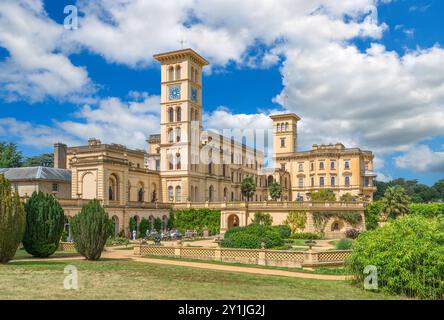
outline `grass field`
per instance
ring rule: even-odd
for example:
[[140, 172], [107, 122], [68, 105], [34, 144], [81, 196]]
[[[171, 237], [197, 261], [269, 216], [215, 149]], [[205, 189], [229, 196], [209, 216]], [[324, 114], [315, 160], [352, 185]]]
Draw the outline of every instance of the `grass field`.
[[[64, 257], [81, 256], [75, 251], [70, 251], [66, 250], [68, 251], [57, 251], [51, 256], [54, 257]], [[15, 259], [26, 259], [33, 258], [33, 256], [29, 254], [23, 249], [18, 249], [14, 258]]]
[[[120, 260], [110, 260], [104, 259], [96, 262], [90, 262], [82, 260], [62, 261], [19, 261], [0, 266], [0, 299], [392, 299], [397, 298], [378, 293], [369, 292], [353, 286], [347, 281], [331, 281], [257, 275], [175, 266], [160, 265]], [[79, 281], [79, 290], [64, 290], [63, 283], [65, 277], [64, 268], [68, 265], [75, 265], [78, 269]]]

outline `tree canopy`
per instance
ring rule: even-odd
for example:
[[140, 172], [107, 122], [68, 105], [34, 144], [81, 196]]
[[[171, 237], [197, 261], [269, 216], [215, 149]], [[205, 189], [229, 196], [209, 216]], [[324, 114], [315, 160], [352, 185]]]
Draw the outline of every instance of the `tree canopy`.
[[399, 186], [403, 188], [406, 192], [406, 194], [410, 197], [412, 202], [417, 203], [426, 203], [440, 200], [444, 200], [444, 179], [437, 181], [434, 185], [430, 187], [424, 184], [419, 183], [417, 179], [411, 180], [406, 180], [402, 178], [399, 178], [394, 180], [387, 182], [376, 181], [375, 183], [377, 190], [374, 195], [374, 200], [380, 200], [383, 198], [386, 191], [389, 187]]
[[256, 184], [252, 177], [246, 177], [241, 183], [241, 191], [243, 196], [247, 198], [248, 202], [249, 201], [256, 191]]
[[18, 149], [16, 144], [11, 142], [0, 142], [0, 167], [3, 168], [9, 168], [18, 167], [22, 166], [23, 156], [21, 152]]

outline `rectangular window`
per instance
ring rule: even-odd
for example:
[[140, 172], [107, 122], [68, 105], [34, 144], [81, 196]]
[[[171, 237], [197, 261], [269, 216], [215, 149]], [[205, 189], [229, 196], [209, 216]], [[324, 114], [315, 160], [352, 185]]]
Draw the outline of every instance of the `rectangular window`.
[[324, 170], [324, 163], [322, 160], [319, 164], [319, 170]]
[[331, 170], [335, 170], [335, 163], [336, 162], [332, 161], [330, 163], [330, 168]]
[[310, 165], [310, 170], [313, 171], [314, 171], [314, 162], [311, 162]]
[[285, 147], [285, 138], [281, 138], [281, 148]]
[[160, 160], [156, 160], [155, 164], [156, 168], [155, 170], [158, 171], [160, 171]]
[[282, 171], [286, 171], [286, 164], [285, 163], [281, 163], [281, 169]]
[[350, 177], [346, 176], [348, 177], [345, 177], [345, 185], [346, 187], [350, 187]]
[[303, 166], [303, 165], [301, 162], [299, 165], [299, 172], [303, 172], [304, 171]]
[[324, 185], [324, 177], [320, 177], [319, 183], [320, 181], [320, 186], [323, 187]]
[[57, 183], [53, 183], [52, 186], [52, 192], [58, 192], [59, 190], [59, 185]]
[[304, 179], [303, 178], [299, 178], [298, 184], [299, 186], [299, 188], [303, 188], [304, 186]]
[[314, 177], [312, 177], [311, 180], [311, 186], [314, 187], [315, 183]]
[[331, 177], [331, 185], [332, 187], [335, 186], [335, 177]]
[[345, 161], [344, 164], [345, 169], [348, 170], [350, 169], [350, 162], [349, 161]]

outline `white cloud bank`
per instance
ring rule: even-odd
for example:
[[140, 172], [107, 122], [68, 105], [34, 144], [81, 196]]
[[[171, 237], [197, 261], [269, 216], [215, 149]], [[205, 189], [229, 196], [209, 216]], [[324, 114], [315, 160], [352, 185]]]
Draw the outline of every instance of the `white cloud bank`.
[[[391, 1], [363, 0], [346, 1], [340, 0], [281, 0], [278, 5], [273, 0], [193, 0], [175, 1], [113, 0], [77, 1], [78, 9], [84, 14], [80, 19], [80, 29], [66, 32], [46, 16], [40, 1], [7, 1], [0, 3], [0, 10], [14, 13], [7, 17], [0, 15], [0, 22], [6, 31], [0, 32], [0, 45], [7, 48], [11, 56], [2, 64], [12, 72], [0, 72], [0, 82], [6, 85], [1, 93], [8, 96], [38, 99], [84, 93], [89, 82], [86, 70], [72, 65], [67, 56], [68, 50], [86, 50], [102, 56], [109, 62], [123, 64], [133, 68], [153, 65], [152, 55], [162, 51], [177, 49], [181, 38], [187, 41], [186, 45], [193, 48], [209, 59], [214, 66], [224, 67], [230, 62], [251, 67], [267, 67], [283, 60], [281, 70], [284, 88], [275, 98], [285, 111], [295, 112], [303, 118], [300, 128], [300, 144], [304, 149], [315, 143], [343, 141], [346, 145], [373, 149], [380, 158], [395, 152], [407, 152], [406, 159], [414, 146], [427, 139], [444, 135], [444, 50], [438, 45], [431, 48], [419, 48], [400, 55], [377, 43], [389, 26], [378, 22], [377, 5]], [[156, 114], [138, 114], [130, 103], [109, 97], [93, 107], [83, 107], [78, 116], [80, 121], [63, 122], [67, 133], [83, 138], [93, 135], [108, 137], [118, 143], [140, 145], [156, 124]], [[226, 109], [219, 109], [205, 118], [208, 127], [219, 129], [235, 126], [244, 127], [248, 126], [265, 127], [270, 125], [267, 111], [253, 115], [233, 114]], [[364, 38], [373, 42], [367, 50], [361, 52], [351, 42], [358, 38]], [[20, 19], [30, 19], [33, 32], [19, 23]], [[262, 49], [259, 58], [252, 53], [259, 43]], [[410, 161], [397, 162], [398, 166], [414, 167]], [[25, 59], [27, 52], [36, 52], [32, 60]], [[117, 118], [125, 119], [119, 126]], [[60, 45], [65, 51], [57, 51]]]

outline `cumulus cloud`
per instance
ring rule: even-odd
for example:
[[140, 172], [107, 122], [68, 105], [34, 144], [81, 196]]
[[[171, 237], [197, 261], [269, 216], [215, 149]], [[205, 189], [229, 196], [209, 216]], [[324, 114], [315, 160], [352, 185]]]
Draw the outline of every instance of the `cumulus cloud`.
[[42, 148], [48, 148], [58, 141], [73, 145], [84, 145], [89, 138], [94, 137], [99, 138], [105, 143], [118, 143], [133, 148], [146, 149], [146, 139], [149, 134], [158, 133], [160, 125], [160, 97], [145, 93], [131, 92], [129, 101], [113, 97], [104, 98], [95, 105], [84, 105], [79, 111], [74, 114], [75, 120], [67, 121], [61, 121], [53, 120], [51, 125], [38, 125], [23, 121], [19, 121], [13, 118], [6, 118], [0, 119], [0, 137], [17, 140], [21, 144]]
[[[430, 48], [420, 48], [401, 54], [388, 50], [378, 42], [389, 26], [378, 21], [378, 5], [390, 0], [314, 0], [281, 0], [278, 6], [273, 0], [187, 0], [183, 1], [105, 0], [90, 1], [78, 0], [76, 4], [82, 14], [78, 30], [67, 33], [45, 14], [41, 1], [22, 0], [18, 2], [7, 0], [0, 5], [0, 10], [8, 10], [8, 15], [0, 15], [0, 45], [7, 48], [10, 55], [2, 64], [0, 73], [1, 93], [11, 98], [22, 96], [35, 101], [45, 96], [64, 97], [84, 91], [90, 82], [85, 68], [74, 66], [68, 57], [68, 50], [85, 50], [100, 55], [109, 62], [123, 64], [133, 68], [147, 67], [153, 63], [152, 55], [159, 52], [177, 49], [181, 39], [211, 61], [212, 65], [223, 67], [233, 62], [241, 66], [265, 68], [282, 62], [281, 71], [284, 89], [273, 100], [281, 105], [280, 112], [294, 112], [301, 116], [299, 144], [302, 149], [308, 149], [314, 143], [342, 142], [351, 147], [357, 146], [375, 151], [379, 158], [398, 152], [407, 152], [406, 157], [411, 153], [412, 147], [430, 138], [444, 135], [444, 51], [439, 45]], [[72, 121], [57, 123], [67, 134], [84, 139], [92, 135], [108, 137], [110, 141], [142, 147], [147, 134], [158, 131], [158, 107], [149, 96], [138, 96], [135, 92], [131, 102], [116, 98], [104, 98], [97, 104], [83, 107]], [[275, 110], [259, 111], [254, 115], [234, 114], [225, 108], [220, 108], [205, 117], [205, 125], [210, 128], [251, 127], [265, 128], [272, 125], [267, 115]], [[364, 38], [373, 43], [366, 49], [358, 49], [352, 42], [358, 38]], [[30, 22], [26, 26], [20, 20]]]
[[419, 145], [419, 146], [412, 148], [407, 152], [403, 155], [395, 158], [396, 165], [401, 168], [413, 170], [419, 172], [433, 172], [440, 173], [444, 172], [444, 151], [433, 151], [429, 146], [423, 145]]
[[85, 92], [93, 90], [88, 74], [85, 68], [73, 65], [69, 58], [59, 51], [64, 28], [49, 18], [44, 10], [42, 2], [38, 0], [33, 1], [27, 0], [14, 1], [10, 0], [5, 0], [0, 3], [0, 46], [8, 50], [8, 55], [5, 60], [0, 62], [0, 96], [7, 100], [25, 99], [32, 102], [40, 101], [48, 96], [66, 100], [78, 100]]

